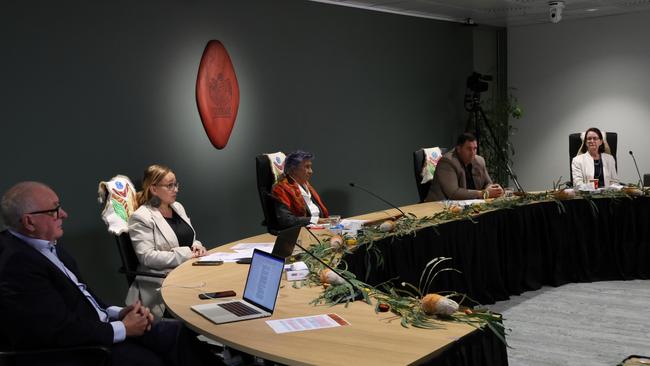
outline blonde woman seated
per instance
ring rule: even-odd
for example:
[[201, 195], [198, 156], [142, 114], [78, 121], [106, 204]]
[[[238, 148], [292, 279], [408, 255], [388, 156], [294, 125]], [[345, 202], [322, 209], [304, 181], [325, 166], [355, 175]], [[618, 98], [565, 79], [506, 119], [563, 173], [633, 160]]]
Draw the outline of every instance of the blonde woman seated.
[[591, 127], [585, 133], [583, 143], [577, 156], [572, 159], [572, 176], [574, 186], [579, 187], [586, 184], [591, 184], [591, 180], [598, 180], [598, 187], [606, 187], [619, 182], [616, 169], [616, 164], [613, 156], [609, 154], [609, 147], [603, 137], [601, 131], [597, 128]]
[[[137, 257], [143, 270], [151, 270], [155, 272], [166, 273], [187, 260], [205, 255], [206, 249], [196, 238], [196, 233], [184, 208], [176, 199], [179, 185], [175, 175], [170, 168], [159, 165], [152, 165], [146, 169], [143, 180], [142, 192], [138, 192], [137, 199], [139, 207], [129, 218], [129, 234]], [[133, 283], [127, 295], [126, 303], [130, 304], [140, 299], [145, 306], [149, 307], [154, 314], [161, 316], [164, 311], [164, 306], [158, 290], [162, 283], [162, 279], [140, 276]]]

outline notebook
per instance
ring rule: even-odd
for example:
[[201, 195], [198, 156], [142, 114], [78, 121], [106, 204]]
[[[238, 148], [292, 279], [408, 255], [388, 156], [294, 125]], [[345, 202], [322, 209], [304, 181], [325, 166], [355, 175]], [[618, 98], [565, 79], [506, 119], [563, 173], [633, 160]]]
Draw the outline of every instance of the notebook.
[[300, 225], [296, 227], [289, 228], [280, 232], [277, 237], [271, 254], [284, 258], [291, 256], [297, 241], [301, 229]]
[[232, 300], [191, 306], [191, 309], [214, 323], [219, 324], [272, 316], [275, 307], [284, 267], [284, 258], [255, 249], [251, 261], [242, 300]]

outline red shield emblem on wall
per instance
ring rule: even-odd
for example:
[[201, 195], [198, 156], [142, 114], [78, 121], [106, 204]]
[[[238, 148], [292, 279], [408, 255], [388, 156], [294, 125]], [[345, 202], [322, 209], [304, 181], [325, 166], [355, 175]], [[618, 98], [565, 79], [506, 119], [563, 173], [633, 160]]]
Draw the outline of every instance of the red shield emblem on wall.
[[231, 60], [223, 44], [216, 40], [210, 40], [206, 46], [201, 59], [197, 76], [196, 93], [197, 106], [203, 126], [210, 141], [218, 149], [223, 149], [229, 140], [237, 115], [240, 97], [238, 83]]

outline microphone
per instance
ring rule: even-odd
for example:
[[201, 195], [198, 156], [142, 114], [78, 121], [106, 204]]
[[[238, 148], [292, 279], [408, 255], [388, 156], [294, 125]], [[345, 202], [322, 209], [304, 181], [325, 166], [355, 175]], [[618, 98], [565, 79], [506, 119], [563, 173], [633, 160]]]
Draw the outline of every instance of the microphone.
[[[334, 272], [344, 280], [351, 286], [353, 290], [349, 296], [344, 298], [339, 299], [337, 302], [348, 301], [354, 301], [359, 300], [364, 298], [363, 294], [359, 288], [355, 285], [345, 276], [337, 270], [332, 267], [323, 261], [311, 252], [296, 242], [295, 244], [302, 250], [327, 268]], [[307, 226], [304, 227], [311, 236], [314, 237], [319, 244], [323, 244], [320, 240]]]
[[407, 216], [406, 215], [399, 207], [388, 201], [376, 194], [360, 186], [359, 186], [352, 182], [348, 184], [352, 187], [357, 188], [363, 191], [380, 200], [393, 208], [394, 208], [400, 212], [403, 216]]
[[639, 178], [639, 182], [638, 185], [641, 189], [643, 186], [643, 181], [641, 177], [639, 169], [635, 158], [631, 149], [628, 153], [632, 156], [635, 167]]

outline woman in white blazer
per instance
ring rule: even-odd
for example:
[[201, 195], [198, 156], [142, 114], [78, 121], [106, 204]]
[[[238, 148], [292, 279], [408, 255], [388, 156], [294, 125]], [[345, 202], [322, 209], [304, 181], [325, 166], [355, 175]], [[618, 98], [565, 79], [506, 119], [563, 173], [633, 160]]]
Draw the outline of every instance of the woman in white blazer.
[[[152, 165], [145, 171], [142, 191], [138, 193], [138, 200], [139, 208], [129, 217], [129, 233], [134, 249], [142, 270], [166, 273], [187, 260], [205, 255], [206, 249], [196, 238], [196, 233], [184, 208], [176, 199], [179, 186], [174, 173], [167, 167], [159, 165]], [[162, 279], [138, 276], [131, 286], [127, 295], [126, 303], [130, 304], [139, 299], [157, 316], [162, 316], [164, 309], [159, 289], [162, 283]]]
[[606, 187], [619, 182], [616, 169], [616, 164], [613, 156], [609, 154], [609, 148], [604, 140], [600, 130], [592, 127], [585, 132], [583, 142], [578, 154], [572, 161], [572, 176], [574, 186], [578, 187], [584, 184], [590, 184], [591, 180], [595, 179], [599, 180], [598, 187]]

